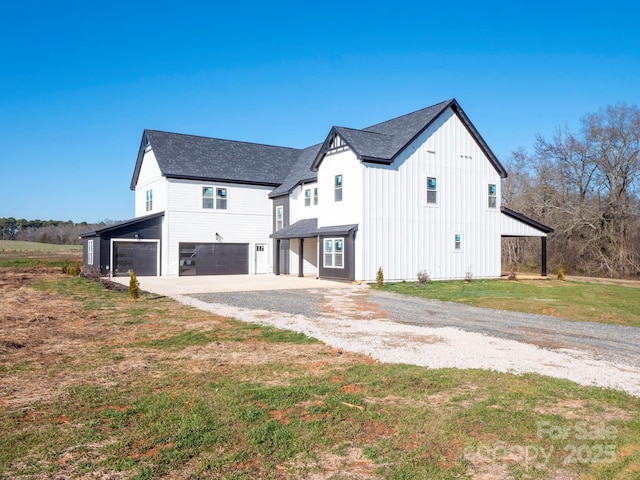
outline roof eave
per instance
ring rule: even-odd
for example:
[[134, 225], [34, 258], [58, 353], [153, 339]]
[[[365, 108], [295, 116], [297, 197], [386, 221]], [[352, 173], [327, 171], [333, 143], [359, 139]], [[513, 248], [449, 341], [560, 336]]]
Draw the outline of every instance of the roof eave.
[[348, 148], [360, 159], [360, 155], [357, 150], [343, 135], [341, 135], [336, 126], [333, 126], [330, 131], [322, 145], [311, 166], [311, 171], [316, 172], [318, 171], [320, 164], [328, 152], [328, 147], [334, 134], [340, 135], [343, 140]]
[[130, 185], [130, 190], [135, 191], [142, 164], [143, 159], [146, 152], [146, 146], [148, 142], [146, 141], [147, 137], [146, 128], [143, 132], [135, 166]]
[[128, 226], [145, 221], [159, 217], [164, 216], [165, 211], [160, 212], [132, 219], [122, 222], [89, 232], [85, 233], [79, 235], [80, 238], [95, 236], [99, 236], [109, 231]]
[[243, 180], [233, 179], [218, 177], [209, 177], [189, 175], [175, 174], [168, 173], [164, 175], [167, 179], [189, 180], [205, 182], [211, 182], [224, 183], [239, 184], [261, 186], [276, 187], [280, 185], [280, 183], [274, 182], [263, 182]]
[[501, 212], [508, 216], [524, 223], [531, 227], [541, 231], [545, 233], [553, 233], [554, 229], [536, 221], [519, 212], [515, 211], [504, 206], [500, 207]]

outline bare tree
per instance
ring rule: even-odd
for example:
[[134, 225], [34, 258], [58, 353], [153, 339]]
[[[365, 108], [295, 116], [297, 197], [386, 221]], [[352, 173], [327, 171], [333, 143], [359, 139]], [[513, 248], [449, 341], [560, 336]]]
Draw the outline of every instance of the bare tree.
[[[640, 276], [640, 109], [621, 103], [582, 117], [580, 131], [574, 134], [566, 128], [557, 130], [551, 141], [537, 135], [534, 155], [529, 155], [522, 150], [513, 153], [510, 163], [512, 174], [505, 182], [503, 190], [505, 204], [554, 227], [555, 231], [549, 242], [550, 263], [567, 267], [577, 272], [615, 276]], [[506, 254], [509, 259], [515, 255], [508, 245]]]

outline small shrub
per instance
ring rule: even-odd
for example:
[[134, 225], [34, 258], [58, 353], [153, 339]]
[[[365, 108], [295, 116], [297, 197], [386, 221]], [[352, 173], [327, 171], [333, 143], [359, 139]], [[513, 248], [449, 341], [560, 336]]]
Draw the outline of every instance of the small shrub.
[[376, 288], [381, 288], [384, 282], [384, 277], [382, 267], [379, 267], [376, 278]]
[[564, 268], [560, 268], [557, 273], [557, 279], [560, 280], [565, 280], [566, 274], [566, 272]]
[[73, 276], [79, 276], [81, 271], [81, 268], [79, 264], [74, 265], [64, 264], [61, 268], [61, 270], [63, 274], [67, 274]]
[[140, 297], [140, 293], [139, 282], [134, 272], [135, 271], [130, 270], [129, 272], [130, 278], [129, 285], [128, 289], [129, 297], [133, 299], [137, 299]]
[[508, 280], [515, 280], [517, 279], [517, 275], [515, 271], [513, 270], [509, 273], [508, 278]]
[[470, 283], [473, 279], [473, 275], [471, 271], [470, 270], [466, 272], [465, 275], [464, 281], [468, 283]]
[[417, 277], [418, 281], [423, 284], [427, 284], [431, 283], [431, 280], [427, 272], [428, 271], [423, 270], [423, 271], [418, 272]]

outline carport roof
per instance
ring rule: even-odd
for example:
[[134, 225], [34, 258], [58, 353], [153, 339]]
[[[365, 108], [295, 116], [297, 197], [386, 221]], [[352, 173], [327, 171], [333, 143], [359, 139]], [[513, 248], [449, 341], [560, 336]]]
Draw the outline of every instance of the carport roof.
[[83, 238], [95, 236], [99, 236], [105, 233], [109, 232], [141, 223], [153, 219], [164, 216], [164, 212], [161, 212], [153, 214], [128, 220], [111, 225], [104, 228], [89, 232], [85, 233], [79, 235], [80, 238]]
[[310, 218], [301, 220], [270, 235], [271, 238], [278, 239], [289, 239], [306, 238], [330, 235], [348, 235], [359, 228], [357, 224], [342, 225], [336, 226], [327, 226], [318, 228], [317, 223], [317, 218]]

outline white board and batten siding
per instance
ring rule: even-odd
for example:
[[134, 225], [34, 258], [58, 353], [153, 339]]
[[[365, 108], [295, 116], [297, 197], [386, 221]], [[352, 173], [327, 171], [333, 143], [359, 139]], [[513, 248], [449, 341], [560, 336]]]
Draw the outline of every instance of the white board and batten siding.
[[[313, 218], [318, 217], [318, 206], [314, 205], [314, 196], [313, 198], [314, 189], [318, 188], [318, 183], [316, 182], [298, 185], [290, 194], [289, 213], [289, 223], [292, 224], [302, 219]], [[311, 196], [309, 206], [305, 206], [305, 190], [310, 190]]]
[[[329, 153], [323, 159], [318, 172], [319, 201], [318, 210], [318, 227], [354, 224], [360, 224], [362, 220], [363, 176], [362, 165], [353, 152], [349, 148], [335, 153]], [[335, 179], [336, 175], [342, 175], [342, 201], [335, 202]]]
[[[156, 159], [152, 149], [144, 153], [144, 155], [136, 185], [135, 190], [135, 218], [150, 214], [165, 211], [167, 206], [167, 185], [166, 180], [162, 175]], [[146, 210], [146, 195], [149, 190], [153, 191], [152, 196], [153, 201], [151, 210]]]
[[546, 237], [547, 234], [503, 213], [501, 216], [501, 234], [505, 236], [520, 237]]
[[[361, 224], [355, 254], [361, 257], [361, 262], [356, 261], [356, 279], [374, 281], [379, 267], [383, 269], [385, 280], [414, 280], [419, 271], [426, 271], [432, 279], [460, 279], [470, 272], [474, 278], [500, 277], [501, 218], [500, 205], [500, 176], [464, 125], [452, 111], [448, 109], [399, 156], [391, 166], [363, 164], [363, 189], [361, 202], [364, 220]], [[427, 177], [437, 178], [437, 203], [427, 203]], [[488, 184], [496, 185], [496, 208], [488, 208]], [[455, 235], [460, 235], [460, 249], [455, 248]]]
[[[179, 244], [183, 242], [194, 243], [249, 243], [249, 273], [255, 273], [256, 244], [263, 244], [267, 250], [267, 258], [271, 259], [270, 245], [271, 241], [269, 237], [272, 230], [272, 220], [271, 203], [267, 196], [273, 187], [204, 182], [187, 180], [167, 179], [169, 204], [165, 216], [163, 237], [165, 241], [162, 251], [164, 271], [169, 276], [177, 276], [179, 268]], [[215, 197], [215, 188], [227, 188], [227, 209], [202, 209], [202, 187], [213, 187]], [[273, 267], [270, 259], [268, 271], [272, 271]]]

